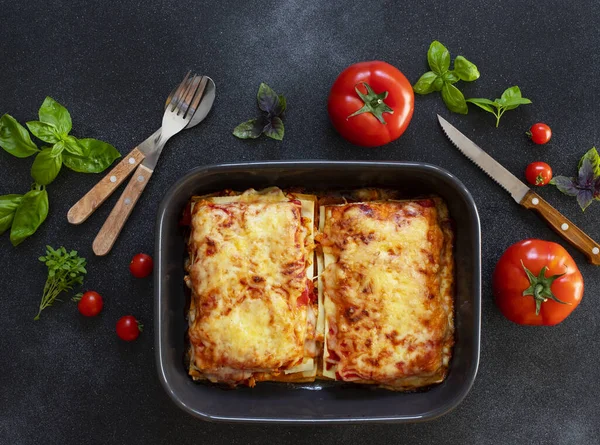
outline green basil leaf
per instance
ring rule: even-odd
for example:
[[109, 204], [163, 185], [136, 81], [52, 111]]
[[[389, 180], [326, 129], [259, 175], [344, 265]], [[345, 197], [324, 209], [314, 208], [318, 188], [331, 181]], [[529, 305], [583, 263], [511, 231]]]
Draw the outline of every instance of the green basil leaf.
[[433, 83], [433, 87], [435, 91], [441, 91], [444, 84], [444, 82], [441, 76], [438, 76]]
[[473, 81], [479, 78], [480, 74], [475, 64], [472, 63], [462, 56], [457, 56], [454, 61], [454, 70], [457, 75], [461, 80], [466, 81]]
[[497, 104], [496, 104], [492, 101], [488, 99], [482, 98], [471, 98], [466, 100], [466, 102], [471, 103], [488, 112], [495, 114], [497, 110]]
[[518, 86], [514, 86], [505, 90], [500, 98], [495, 100], [501, 105], [504, 106], [506, 105], [508, 101], [517, 99], [522, 97], [521, 92]]
[[274, 116], [279, 116], [284, 113], [287, 107], [287, 103], [286, 100], [284, 96], [280, 94], [278, 97], [278, 103], [273, 113]]
[[10, 228], [17, 208], [18, 208], [22, 200], [22, 195], [14, 194], [0, 196], [0, 235]]
[[434, 84], [436, 80], [439, 76], [432, 71], [428, 71], [422, 75], [413, 87], [415, 93], [423, 95], [428, 94], [436, 90]]
[[428, 62], [430, 67], [433, 72], [439, 75], [443, 75], [449, 69], [450, 63], [450, 54], [446, 47], [438, 41], [433, 41], [431, 44], [427, 54]]
[[15, 247], [34, 233], [46, 218], [49, 210], [48, 195], [45, 189], [39, 190], [35, 189], [24, 195], [20, 204], [15, 213], [10, 234], [10, 240]]
[[83, 156], [76, 155], [68, 151], [68, 148], [63, 152], [62, 161], [65, 166], [75, 171], [85, 173], [98, 173], [103, 171], [107, 168], [117, 159], [121, 156], [114, 146], [102, 141], [90, 138], [79, 139], [78, 144], [83, 148]]
[[276, 140], [283, 140], [284, 134], [284, 125], [280, 117], [273, 117], [265, 126], [263, 130], [264, 134], [269, 137]]
[[504, 108], [507, 110], [511, 110], [516, 108], [520, 105], [530, 104], [532, 103], [530, 99], [519, 97], [515, 97], [517, 98], [511, 98], [505, 101], [504, 104]]
[[60, 171], [62, 164], [62, 158], [61, 154], [55, 155], [52, 152], [52, 148], [46, 147], [36, 157], [31, 168], [31, 175], [36, 182], [42, 185], [48, 185], [54, 180]]
[[464, 97], [461, 91], [453, 85], [448, 83], [444, 83], [442, 90], [442, 97], [447, 107], [450, 111], [462, 114], [468, 114], [468, 108]]
[[259, 108], [263, 111], [273, 114], [278, 106], [279, 102], [279, 97], [274, 90], [270, 88], [267, 84], [261, 82], [257, 95], [257, 99]]
[[583, 161], [587, 158], [590, 162], [594, 173], [594, 177], [600, 177], [600, 156], [596, 148], [593, 147], [589, 150], [588, 150], [580, 160], [578, 164], [578, 170], [582, 167]]
[[32, 134], [41, 140], [45, 142], [52, 143], [57, 143], [60, 139], [57, 129], [53, 126], [49, 124], [38, 121], [30, 121], [25, 123]]
[[65, 150], [70, 153], [76, 155], [81, 156], [85, 156], [84, 151], [85, 153], [85, 151], [84, 147], [80, 144], [78, 139], [72, 136], [68, 136], [65, 140]]
[[40, 121], [55, 127], [57, 129], [59, 134], [66, 135], [71, 131], [72, 125], [71, 117], [67, 109], [50, 97], [46, 97], [38, 112]]
[[254, 139], [259, 137], [262, 133], [265, 126], [267, 122], [264, 118], [258, 118], [256, 119], [252, 119], [242, 123], [235, 127], [233, 131], [233, 135], [241, 139], [247, 139], [249, 138]]
[[16, 157], [21, 158], [25, 158], [34, 155], [40, 151], [32, 141], [28, 131], [11, 116], [5, 113], [0, 119], [0, 146], [6, 151]]
[[52, 150], [52, 155], [54, 156], [58, 156], [63, 152], [65, 148], [65, 143], [62, 141], [60, 141], [53, 145], [54, 146], [50, 149]]
[[460, 80], [456, 73], [453, 71], [447, 71], [442, 75], [442, 79], [446, 82], [453, 84], [459, 81]]

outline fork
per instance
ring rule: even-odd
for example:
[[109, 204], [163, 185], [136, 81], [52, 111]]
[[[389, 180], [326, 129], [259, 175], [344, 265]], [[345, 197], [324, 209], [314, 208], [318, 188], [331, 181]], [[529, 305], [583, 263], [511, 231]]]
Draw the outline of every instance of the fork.
[[165, 144], [170, 138], [184, 129], [191, 120], [200, 102], [207, 80], [204, 76], [195, 75], [190, 78], [188, 73], [175, 92], [172, 100], [166, 109], [163, 116], [161, 129], [157, 131], [158, 135], [154, 140], [154, 146], [145, 156], [142, 162], [135, 171], [131, 179], [100, 230], [93, 243], [93, 250], [96, 255], [105, 255], [110, 251], [151, 176]]

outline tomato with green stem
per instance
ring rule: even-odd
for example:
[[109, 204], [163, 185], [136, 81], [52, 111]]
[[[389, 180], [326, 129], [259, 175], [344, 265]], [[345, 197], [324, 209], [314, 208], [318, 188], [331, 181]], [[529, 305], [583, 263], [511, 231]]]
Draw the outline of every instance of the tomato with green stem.
[[526, 134], [535, 144], [546, 144], [551, 139], [552, 133], [551, 128], [547, 125], [543, 123], [534, 123]]
[[87, 317], [93, 317], [99, 314], [103, 307], [103, 299], [99, 293], [94, 291], [88, 291], [72, 299], [77, 302], [78, 309], [81, 314]]
[[527, 181], [531, 184], [537, 186], [542, 186], [546, 185], [551, 181], [552, 177], [552, 169], [547, 163], [543, 162], [533, 162], [528, 165], [526, 169], [525, 174]]
[[584, 286], [583, 278], [574, 260], [562, 246], [556, 243], [537, 239], [527, 239], [511, 245], [499, 259], [493, 274], [493, 287], [496, 304], [507, 319], [522, 325], [555, 325], [565, 320], [579, 304], [583, 296]]
[[122, 317], [117, 321], [116, 328], [117, 335], [124, 341], [133, 341], [137, 339], [139, 335], [143, 330], [143, 326], [135, 317], [131, 315], [127, 315]]
[[368, 61], [354, 64], [345, 69], [335, 81], [331, 89], [328, 101], [328, 111], [331, 122], [340, 135], [352, 143], [360, 146], [373, 147], [384, 145], [400, 137], [409, 125], [413, 114], [414, 106], [414, 95], [412, 86], [405, 76], [395, 67], [385, 62], [379, 61]]

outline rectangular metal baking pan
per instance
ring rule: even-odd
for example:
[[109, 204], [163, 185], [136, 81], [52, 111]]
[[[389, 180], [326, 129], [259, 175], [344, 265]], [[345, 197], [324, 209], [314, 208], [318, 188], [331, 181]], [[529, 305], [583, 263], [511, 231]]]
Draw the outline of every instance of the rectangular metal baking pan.
[[[280, 161], [215, 165], [193, 169], [166, 192], [159, 207], [156, 226], [155, 259], [155, 330], [156, 356], [159, 379], [172, 400], [185, 411], [202, 419], [214, 421], [283, 423], [410, 422], [433, 419], [455, 408], [467, 394], [475, 379], [480, 353], [481, 286], [480, 222], [474, 201], [462, 183], [448, 172], [438, 167], [422, 163], [394, 162]], [[241, 387], [234, 390], [227, 390], [213, 385], [193, 382], [184, 366], [184, 335], [187, 328], [184, 312], [185, 300], [183, 276], [185, 252], [183, 233], [178, 224], [182, 211], [191, 196], [225, 189], [244, 190], [250, 188], [260, 189], [268, 186], [291, 187], [303, 186], [311, 190], [328, 190], [378, 187], [399, 189], [413, 196], [434, 193], [444, 197], [456, 226], [455, 258], [456, 262], [455, 338], [456, 342], [448, 376], [443, 383], [423, 392], [404, 393], [340, 383], [318, 381], [308, 384], [292, 384], [261, 382], [254, 388]]]

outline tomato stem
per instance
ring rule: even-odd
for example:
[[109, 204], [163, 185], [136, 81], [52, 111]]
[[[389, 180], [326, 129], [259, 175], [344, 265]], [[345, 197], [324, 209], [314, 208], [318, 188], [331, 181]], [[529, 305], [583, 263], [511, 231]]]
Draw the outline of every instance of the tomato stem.
[[554, 281], [566, 274], [565, 273], [546, 277], [545, 275], [548, 268], [545, 265], [541, 270], [538, 276], [536, 276], [529, 270], [525, 267], [523, 261], [521, 260], [522, 266], [530, 282], [530, 286], [522, 292], [522, 296], [533, 296], [535, 303], [536, 315], [539, 315], [542, 303], [546, 302], [549, 299], [561, 304], [571, 304], [560, 300], [552, 292], [551, 287]]
[[[388, 106], [384, 101], [388, 95], [387, 90], [377, 95], [366, 82], [361, 82], [355, 85], [355, 90], [359, 97], [363, 100], [364, 104], [361, 108], [347, 117], [347, 119], [354, 116], [365, 113], [371, 113], [381, 124], [386, 125], [386, 123], [383, 117], [383, 113], [388, 113], [393, 114], [393, 109]], [[358, 88], [359, 85], [363, 85], [368, 93], [364, 95]]]

